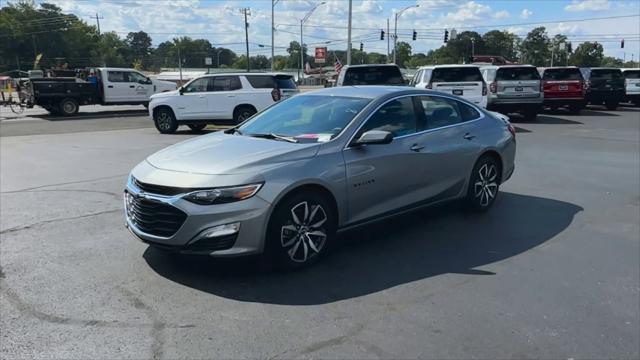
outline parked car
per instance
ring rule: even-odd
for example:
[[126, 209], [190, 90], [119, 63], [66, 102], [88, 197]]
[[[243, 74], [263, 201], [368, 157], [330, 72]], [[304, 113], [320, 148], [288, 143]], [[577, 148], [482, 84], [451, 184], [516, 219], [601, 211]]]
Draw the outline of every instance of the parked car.
[[354, 227], [420, 207], [455, 199], [464, 199], [470, 208], [481, 211], [488, 210], [495, 201], [500, 185], [513, 174], [516, 146], [514, 128], [500, 114], [496, 115], [460, 98], [438, 92], [391, 86], [327, 88], [295, 96], [270, 107], [235, 128], [191, 139], [164, 149], [150, 156], [131, 171], [124, 194], [126, 225], [135, 236], [153, 246], [182, 253], [203, 254], [219, 257], [266, 253], [282, 266], [297, 267], [310, 264], [317, 260], [336, 239], [336, 231]]
[[624, 98], [625, 94], [625, 81], [620, 69], [616, 68], [581, 68], [582, 75], [588, 83], [585, 98], [588, 104], [599, 105], [604, 104], [608, 110], [615, 110]]
[[534, 120], [542, 109], [544, 98], [540, 75], [535, 67], [530, 65], [501, 65], [499, 66], [487, 66], [481, 67], [482, 74], [489, 86], [489, 91], [487, 97], [487, 109], [504, 113], [519, 113], [528, 121]]
[[640, 106], [640, 69], [636, 68], [637, 69], [622, 69], [622, 73], [625, 80], [625, 101], [630, 102], [637, 106]]
[[119, 68], [96, 68], [94, 76], [86, 80], [74, 77], [48, 77], [32, 78], [22, 84], [19, 97], [29, 108], [35, 105], [41, 106], [54, 115], [63, 115], [68, 116], [77, 114], [80, 105], [90, 105], [94, 104], [107, 105], [148, 105], [151, 96], [156, 93], [160, 93], [176, 89], [176, 84], [168, 81], [153, 80], [135, 69]]
[[338, 76], [335, 86], [373, 85], [399, 85], [401, 86], [406, 84], [399, 67], [394, 64], [367, 64], [365, 65], [347, 65], [343, 67]]
[[579, 114], [581, 110], [585, 105], [585, 95], [587, 84], [586, 84], [579, 68], [571, 66], [566, 67], [560, 67], [538, 68], [543, 84], [543, 88], [544, 106], [548, 107], [552, 110], [567, 107], [570, 113]]
[[203, 76], [194, 79], [177, 90], [152, 96], [149, 106], [149, 114], [159, 132], [164, 133], [174, 133], [180, 125], [187, 125], [194, 131], [201, 131], [207, 124], [222, 120], [240, 123], [247, 119], [256, 113], [283, 99], [287, 98], [299, 92], [297, 87], [291, 75], [275, 73], [223, 73]]
[[473, 103], [482, 107], [487, 107], [487, 86], [477, 65], [436, 65], [420, 67], [414, 76], [411, 84], [417, 88], [429, 89], [459, 96]]

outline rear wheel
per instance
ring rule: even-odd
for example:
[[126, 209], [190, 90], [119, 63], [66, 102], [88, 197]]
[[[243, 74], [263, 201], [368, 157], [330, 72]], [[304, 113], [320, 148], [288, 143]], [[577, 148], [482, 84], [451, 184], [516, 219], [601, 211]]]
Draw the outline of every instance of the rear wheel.
[[568, 108], [569, 112], [572, 114], [576, 115], [580, 114], [582, 107], [578, 105], [570, 105]]
[[166, 134], [170, 134], [175, 133], [178, 127], [178, 124], [173, 113], [170, 109], [166, 108], [159, 108], [154, 113], [154, 122], [157, 129], [160, 133]]
[[618, 107], [619, 103], [619, 101], [613, 100], [608, 100], [610, 101], [606, 101], [605, 104], [606, 109], [610, 110], [614, 110]]
[[256, 110], [253, 108], [249, 106], [240, 106], [242, 107], [238, 107], [234, 112], [233, 117], [233, 119], [237, 125], [238, 124], [244, 121], [255, 114]]
[[476, 162], [471, 175], [466, 200], [470, 209], [477, 211], [486, 211], [491, 207], [497, 196], [499, 191], [501, 168], [497, 160], [491, 156], [483, 156]]
[[525, 121], [535, 121], [537, 117], [537, 112], [532, 110], [528, 110], [530, 111], [526, 111], [522, 114]]
[[188, 127], [192, 130], [190, 131], [195, 132], [197, 133], [202, 132], [207, 125], [208, 124], [189, 124]]
[[62, 100], [61, 100], [58, 106], [58, 109], [61, 115], [70, 116], [77, 114], [79, 107], [78, 101], [72, 98], [66, 98]]
[[270, 218], [266, 242], [267, 250], [272, 259], [278, 267], [288, 269], [300, 268], [308, 266], [316, 262], [326, 252], [329, 245], [335, 236], [337, 224], [337, 217], [329, 201], [319, 192], [300, 192], [283, 200], [276, 208]]

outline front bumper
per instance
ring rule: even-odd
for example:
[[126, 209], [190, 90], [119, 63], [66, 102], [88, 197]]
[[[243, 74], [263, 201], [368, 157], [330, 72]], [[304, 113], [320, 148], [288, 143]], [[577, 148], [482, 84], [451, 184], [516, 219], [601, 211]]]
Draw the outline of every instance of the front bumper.
[[[135, 237], [146, 243], [158, 247], [182, 253], [210, 255], [216, 257], [229, 257], [262, 253], [264, 246], [264, 239], [270, 204], [257, 195], [245, 200], [226, 204], [206, 205], [200, 205], [192, 203], [182, 198], [183, 194], [171, 196], [152, 194], [145, 192], [136, 184], [130, 175], [125, 191], [125, 225]], [[136, 223], [135, 215], [129, 215], [130, 205], [127, 200], [127, 194], [158, 206], [175, 208], [187, 215], [177, 230], [171, 234], [155, 235], [144, 231], [141, 225]], [[202, 238], [201, 234], [215, 226], [239, 223], [239, 230], [234, 233], [212, 238]], [[162, 219], [160, 213], [157, 218]]]

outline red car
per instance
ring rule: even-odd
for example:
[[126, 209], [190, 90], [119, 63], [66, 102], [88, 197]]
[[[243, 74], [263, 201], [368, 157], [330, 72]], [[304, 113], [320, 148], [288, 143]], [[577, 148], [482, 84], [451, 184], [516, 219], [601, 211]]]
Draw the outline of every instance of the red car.
[[585, 97], [587, 85], [579, 68], [575, 67], [553, 67], [549, 68], [539, 68], [544, 94], [544, 106], [554, 110], [561, 107], [567, 107], [572, 114], [578, 114], [585, 105]]

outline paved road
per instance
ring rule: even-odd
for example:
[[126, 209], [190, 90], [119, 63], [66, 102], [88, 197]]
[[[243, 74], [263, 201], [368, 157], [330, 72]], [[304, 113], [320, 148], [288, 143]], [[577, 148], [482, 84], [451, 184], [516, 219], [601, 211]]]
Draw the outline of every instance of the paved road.
[[153, 128], [129, 126], [138, 119], [106, 119], [78, 122], [60, 134], [41, 136], [41, 124], [0, 138], [0, 246], [1, 358], [337, 358], [638, 358], [640, 354], [640, 228], [640, 111], [628, 108], [620, 111], [591, 110], [580, 116], [553, 114], [541, 117], [537, 123], [519, 123], [517, 169], [492, 211], [483, 215], [469, 214], [450, 204], [345, 234], [338, 250], [311, 270], [289, 274], [266, 272], [253, 265], [252, 259], [232, 261], [170, 257], [133, 239], [123, 227], [121, 193], [127, 172], [149, 153], [193, 135], [161, 136]]

